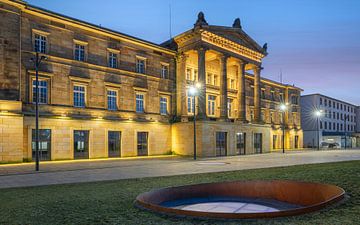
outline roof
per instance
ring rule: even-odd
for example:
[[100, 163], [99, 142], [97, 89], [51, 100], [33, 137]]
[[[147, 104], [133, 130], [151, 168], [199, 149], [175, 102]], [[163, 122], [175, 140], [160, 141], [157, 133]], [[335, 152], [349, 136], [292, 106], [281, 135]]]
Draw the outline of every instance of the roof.
[[84, 26], [97, 30], [101, 31], [117, 36], [121, 38], [127, 39], [138, 43], [147, 45], [147, 46], [161, 50], [171, 54], [175, 54], [176, 52], [170, 49], [155, 43], [139, 38], [126, 34], [122, 33], [118, 31], [114, 30], [94, 24], [81, 20], [61, 14], [36, 6], [26, 3], [28, 2], [17, 0], [11, 0], [11, 2], [17, 3], [22, 5], [26, 8], [25, 9], [51, 16], [56, 18]]
[[345, 101], [341, 100], [331, 97], [327, 96], [323, 94], [318, 93], [314, 93], [312, 94], [303, 95], [300, 97], [306, 97], [315, 96], [319, 96], [327, 98], [335, 101], [342, 102], [342, 103], [350, 105], [356, 107], [360, 107], [360, 106], [355, 105], [351, 103], [349, 103]]
[[243, 30], [240, 23], [240, 19], [235, 19], [233, 26], [229, 26], [209, 25], [206, 21], [202, 12], [200, 12], [198, 16], [198, 21], [194, 24], [194, 28], [188, 30], [179, 34], [172, 38], [160, 44], [163, 46], [169, 47], [173, 47], [175, 40], [195, 32], [197, 30], [201, 29], [212, 33], [229, 40], [233, 42], [241, 45], [250, 49], [261, 53], [267, 55], [266, 43], [263, 48]]
[[[266, 78], [262, 76], [259, 78], [263, 81], [265, 81], [276, 85], [281, 86], [284, 88], [291, 88], [296, 89], [300, 91], [305, 91], [299, 87], [298, 87], [294, 85], [286, 84], [282, 83]], [[251, 77], [254, 77], [254, 75], [250, 73], [248, 73], [246, 72], [245, 74]]]

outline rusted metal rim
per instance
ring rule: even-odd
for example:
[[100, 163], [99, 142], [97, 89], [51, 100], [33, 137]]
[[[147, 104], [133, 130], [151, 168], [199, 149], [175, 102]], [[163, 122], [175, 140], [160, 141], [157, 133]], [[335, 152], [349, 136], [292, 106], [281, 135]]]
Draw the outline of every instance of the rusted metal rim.
[[[338, 186], [318, 183], [281, 180], [274, 180], [270, 181], [239, 181], [215, 183], [211, 183], [173, 187], [154, 190], [138, 195], [135, 202], [136, 206], [160, 213], [169, 215], [208, 218], [241, 219], [244, 218], [266, 218], [290, 216], [307, 213], [319, 210], [331, 204], [339, 201], [343, 199], [345, 194], [344, 190]], [[208, 198], [213, 196], [222, 196], [228, 198], [257, 198], [275, 200], [281, 202], [292, 204], [298, 206], [294, 208], [284, 209], [275, 212], [237, 213], [209, 212], [184, 210], [177, 208], [163, 206], [162, 203], [177, 200], [195, 198]]]

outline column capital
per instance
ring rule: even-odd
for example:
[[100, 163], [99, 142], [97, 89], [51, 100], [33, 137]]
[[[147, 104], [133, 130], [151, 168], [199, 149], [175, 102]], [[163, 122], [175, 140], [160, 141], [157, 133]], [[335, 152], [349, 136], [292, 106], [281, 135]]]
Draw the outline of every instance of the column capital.
[[181, 62], [186, 61], [186, 59], [190, 56], [184, 53], [185, 52], [181, 52], [177, 54], [176, 57], [176, 61]]
[[194, 49], [199, 53], [200, 52], [204, 52], [204, 53], [209, 50], [209, 47], [205, 46], [201, 44], [199, 45], [197, 45]]
[[219, 59], [223, 60], [223, 61], [227, 60], [230, 56], [230, 54], [226, 53], [222, 53], [219, 55]]

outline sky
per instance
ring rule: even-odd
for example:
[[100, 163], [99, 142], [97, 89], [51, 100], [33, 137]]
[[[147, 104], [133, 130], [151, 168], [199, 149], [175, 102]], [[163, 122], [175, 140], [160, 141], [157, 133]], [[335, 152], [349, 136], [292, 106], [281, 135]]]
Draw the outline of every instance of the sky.
[[321, 93], [360, 106], [360, 0], [217, 0], [97, 0], [27, 0], [28, 3], [56, 12], [108, 28], [156, 43], [161, 43], [170, 38], [170, 5], [171, 7], [171, 34], [174, 36], [192, 28], [195, 22], [199, 11], [204, 11], [206, 21], [212, 25], [231, 26], [235, 18], [240, 17], [243, 30], [261, 45], [268, 43], [268, 56], [264, 58], [262, 76], [279, 82], [281, 72], [284, 83], [294, 84], [304, 90], [303, 94]]

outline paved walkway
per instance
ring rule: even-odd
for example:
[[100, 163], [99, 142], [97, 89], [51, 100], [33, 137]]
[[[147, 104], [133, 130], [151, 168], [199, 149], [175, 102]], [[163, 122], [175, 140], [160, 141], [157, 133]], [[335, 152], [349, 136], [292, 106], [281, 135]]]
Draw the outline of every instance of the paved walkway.
[[229, 157], [201, 159], [194, 161], [190, 158], [186, 158], [174, 156], [160, 157], [153, 157], [146, 159], [119, 159], [97, 160], [45, 162], [41, 163], [41, 172], [34, 172], [34, 164], [30, 163], [7, 165], [0, 165], [0, 188], [20, 187], [70, 183], [112, 180], [149, 177], [177, 175], [227, 171], [285, 166], [305, 164], [357, 160], [360, 160], [360, 150], [341, 150], [319, 151], [307, 151], [299, 152], [273, 153], [257, 155], [235, 156]]

